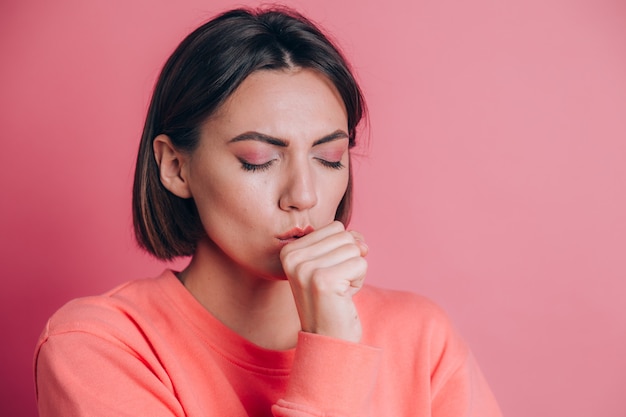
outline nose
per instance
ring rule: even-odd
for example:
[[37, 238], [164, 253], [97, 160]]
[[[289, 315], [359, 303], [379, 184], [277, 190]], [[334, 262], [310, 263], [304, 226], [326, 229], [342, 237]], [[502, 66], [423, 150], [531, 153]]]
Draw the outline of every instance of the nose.
[[279, 205], [281, 209], [286, 211], [295, 210], [305, 210], [317, 205], [317, 194], [315, 184], [314, 172], [310, 166], [305, 162], [300, 161], [294, 162], [289, 170], [285, 172], [285, 179], [279, 201]]

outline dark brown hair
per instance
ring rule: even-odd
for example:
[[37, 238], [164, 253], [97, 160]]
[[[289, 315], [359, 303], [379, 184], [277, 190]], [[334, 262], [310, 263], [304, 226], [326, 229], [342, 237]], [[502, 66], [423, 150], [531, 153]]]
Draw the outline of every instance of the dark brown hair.
[[[167, 61], [157, 81], [149, 108], [138, 153], [133, 190], [133, 219], [135, 235], [139, 245], [156, 257], [165, 260], [193, 254], [198, 240], [205, 234], [193, 199], [185, 199], [175, 196], [162, 185], [153, 150], [153, 140], [160, 134], [166, 134], [178, 150], [191, 153], [197, 147], [200, 127], [236, 89], [249, 74], [263, 69], [309, 68], [320, 72], [332, 82], [342, 98], [347, 111], [350, 148], [355, 145], [357, 125], [366, 111], [361, 91], [346, 61], [336, 46], [309, 20], [291, 9], [274, 7], [270, 9], [237, 9], [226, 12], [199, 27], [184, 39]], [[351, 173], [348, 186], [334, 217], [347, 225], [351, 216], [352, 177]]]

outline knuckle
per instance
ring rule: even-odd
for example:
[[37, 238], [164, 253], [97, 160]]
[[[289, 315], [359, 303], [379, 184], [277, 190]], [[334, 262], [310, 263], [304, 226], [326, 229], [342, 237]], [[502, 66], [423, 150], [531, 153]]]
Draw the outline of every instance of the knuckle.
[[360, 251], [359, 247], [355, 244], [353, 243], [349, 243], [351, 244], [344, 244], [343, 249], [347, 253], [345, 254], [351, 258], [355, 257], [359, 257], [360, 259]]
[[281, 250], [280, 254], [280, 258], [283, 265], [291, 265], [296, 263], [297, 259], [297, 252], [293, 250], [288, 249], [287, 245]]
[[324, 269], [317, 269], [311, 278], [311, 284], [313, 289], [318, 293], [323, 293], [327, 292], [330, 286], [332, 279], [332, 274], [329, 274], [328, 270]]
[[288, 255], [288, 254], [292, 252], [292, 251], [289, 245], [285, 245], [280, 251], [279, 256], [280, 254], [281, 259]]
[[345, 226], [340, 221], [336, 220], [331, 223], [331, 225], [332, 229], [337, 231], [338, 232], [345, 231]]
[[349, 242], [356, 243], [356, 236], [352, 233], [348, 231], [346, 231], [343, 233], [345, 236], [345, 237]]
[[304, 279], [309, 276], [313, 274], [314, 268], [314, 264], [310, 261], [306, 261], [297, 264], [294, 269], [295, 277], [300, 279]]
[[334, 237], [334, 242], [337, 247], [343, 246], [351, 244], [353, 245], [357, 242], [356, 241], [353, 236], [349, 232], [344, 231], [337, 233]]
[[360, 233], [356, 231], [353, 230], [349, 232], [352, 236], [356, 239], [364, 240], [364, 236]]

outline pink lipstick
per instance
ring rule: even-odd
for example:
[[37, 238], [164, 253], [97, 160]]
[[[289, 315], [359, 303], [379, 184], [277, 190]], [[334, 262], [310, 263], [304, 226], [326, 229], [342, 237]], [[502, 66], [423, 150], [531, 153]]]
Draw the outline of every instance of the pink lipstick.
[[286, 232], [276, 237], [282, 242], [287, 243], [300, 238], [314, 231], [314, 228], [309, 225], [303, 228], [299, 227], [295, 227]]

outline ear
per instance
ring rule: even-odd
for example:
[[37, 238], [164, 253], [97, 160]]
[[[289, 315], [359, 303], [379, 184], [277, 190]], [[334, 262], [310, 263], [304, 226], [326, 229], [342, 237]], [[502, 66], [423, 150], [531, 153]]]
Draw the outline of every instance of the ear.
[[192, 196], [189, 187], [189, 183], [187, 178], [186, 165], [188, 157], [176, 149], [167, 135], [162, 134], [153, 139], [153, 148], [155, 159], [159, 169], [160, 176], [160, 180], [164, 187], [177, 196], [181, 198], [189, 198]]

